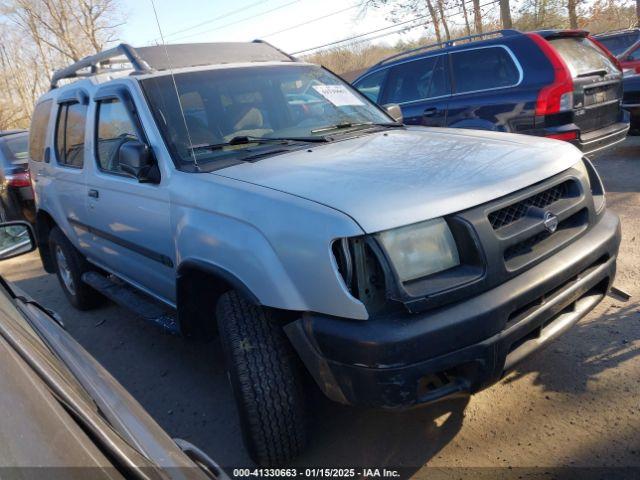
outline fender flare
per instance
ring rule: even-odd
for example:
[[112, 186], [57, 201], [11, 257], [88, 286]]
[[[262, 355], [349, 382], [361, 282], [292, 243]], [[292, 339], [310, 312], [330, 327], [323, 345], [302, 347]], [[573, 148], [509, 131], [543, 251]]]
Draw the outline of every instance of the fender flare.
[[[207, 261], [196, 259], [188, 259], [180, 262], [176, 270], [176, 297], [177, 317], [181, 333], [188, 336], [207, 339], [212, 337], [217, 329], [215, 318], [215, 310], [219, 297], [227, 291], [232, 289], [237, 291], [252, 304], [261, 305], [259, 299], [243, 281], [226, 269]], [[188, 278], [195, 278], [200, 281], [190, 284]]]

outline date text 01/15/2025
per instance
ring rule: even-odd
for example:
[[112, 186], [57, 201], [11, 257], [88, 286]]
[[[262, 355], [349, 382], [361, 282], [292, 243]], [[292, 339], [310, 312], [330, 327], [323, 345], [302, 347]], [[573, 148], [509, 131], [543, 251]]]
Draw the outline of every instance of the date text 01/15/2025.
[[359, 478], [396, 478], [400, 476], [397, 470], [382, 468], [306, 468], [302, 469], [294, 468], [257, 468], [253, 469], [245, 468], [241, 468], [232, 470], [232, 474], [234, 478], [246, 478], [250, 477], [269, 478]]

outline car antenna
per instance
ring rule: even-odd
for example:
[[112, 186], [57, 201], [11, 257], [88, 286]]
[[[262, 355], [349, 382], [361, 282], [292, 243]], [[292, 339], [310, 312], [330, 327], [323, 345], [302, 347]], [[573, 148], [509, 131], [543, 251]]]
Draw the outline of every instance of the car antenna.
[[162, 44], [167, 60], [169, 66], [169, 70], [179, 107], [181, 116], [187, 136], [194, 165], [196, 171], [200, 171], [199, 165], [198, 165], [191, 137], [184, 112], [178, 89], [172, 65], [168, 51], [159, 20], [154, 0], [150, 0], [151, 5], [153, 10], [159, 33]]

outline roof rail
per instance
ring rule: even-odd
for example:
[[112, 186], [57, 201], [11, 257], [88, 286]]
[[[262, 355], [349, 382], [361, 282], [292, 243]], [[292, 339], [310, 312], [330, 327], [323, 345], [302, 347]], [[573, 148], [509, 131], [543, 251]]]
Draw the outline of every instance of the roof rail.
[[449, 40], [442, 42], [426, 45], [395, 54], [382, 60], [370, 68], [374, 68], [385, 64], [392, 60], [421, 51], [430, 49], [451, 47], [455, 46], [457, 42], [482, 40], [488, 37], [502, 36], [505, 37], [509, 36], [522, 35], [520, 31], [513, 29], [503, 29], [494, 31], [471, 35]]
[[624, 28], [605, 31], [594, 35], [595, 37], [602, 36], [619, 33], [626, 32], [639, 31], [640, 29], [639, 27], [627, 27], [629, 28]]
[[270, 43], [264, 40], [260, 39], [255, 39], [251, 42], [254, 43], [258, 43], [266, 45], [270, 47], [283, 55], [284, 55], [294, 62], [299, 62], [299, 59], [287, 53]]
[[[105, 65], [115, 64], [130, 63], [136, 72], [148, 72], [152, 71], [151, 67], [140, 57], [134, 48], [124, 42], [115, 47], [96, 54], [85, 57], [71, 65], [62, 69], [55, 71], [52, 77], [50, 88], [53, 89], [57, 88], [59, 80], [65, 79], [83, 77], [94, 75], [101, 72], [101, 67]], [[79, 73], [79, 71], [87, 68], [91, 69], [89, 73]], [[123, 56], [126, 58], [122, 60], [113, 61]]]

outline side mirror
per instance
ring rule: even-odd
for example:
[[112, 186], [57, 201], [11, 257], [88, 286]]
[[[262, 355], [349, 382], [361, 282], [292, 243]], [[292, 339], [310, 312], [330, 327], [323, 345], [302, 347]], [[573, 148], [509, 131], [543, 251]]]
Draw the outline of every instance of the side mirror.
[[146, 144], [136, 140], [129, 140], [120, 145], [118, 152], [118, 160], [120, 168], [123, 172], [127, 173], [133, 176], [143, 183], [157, 183], [159, 180], [159, 173], [150, 149]]
[[403, 116], [401, 108], [398, 104], [388, 104], [383, 106], [386, 111], [395, 121], [399, 123], [403, 123]]
[[36, 242], [34, 233], [30, 224], [23, 221], [16, 221], [12, 222], [0, 223], [0, 260], [4, 260], [28, 253], [36, 249]]

